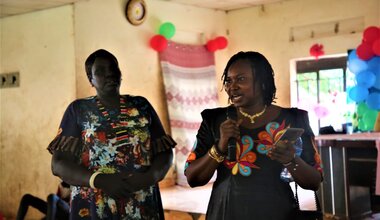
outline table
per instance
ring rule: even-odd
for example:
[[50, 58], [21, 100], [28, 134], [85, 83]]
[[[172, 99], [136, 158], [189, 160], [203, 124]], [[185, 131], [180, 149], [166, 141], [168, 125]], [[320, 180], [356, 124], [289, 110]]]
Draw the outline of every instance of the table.
[[327, 135], [321, 135], [316, 137], [316, 143], [321, 156], [322, 164], [324, 172], [324, 180], [321, 186], [320, 195], [321, 193], [321, 204], [323, 212], [327, 214], [331, 214], [342, 219], [362, 219], [366, 216], [372, 214], [374, 206], [380, 204], [380, 198], [374, 195], [375, 189], [380, 190], [380, 178], [376, 177], [376, 170], [380, 171], [378, 160], [378, 148], [380, 148], [380, 133], [374, 133], [337, 134]]

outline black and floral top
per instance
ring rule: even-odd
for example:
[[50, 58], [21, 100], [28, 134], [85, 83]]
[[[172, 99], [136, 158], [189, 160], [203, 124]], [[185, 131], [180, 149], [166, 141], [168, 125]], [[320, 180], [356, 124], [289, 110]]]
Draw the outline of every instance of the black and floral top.
[[[207, 220], [224, 220], [237, 219], [242, 220], [246, 219], [265, 220], [286, 220], [291, 219], [295, 209], [297, 208], [293, 193], [288, 181], [285, 181], [280, 175], [285, 170], [282, 164], [270, 159], [267, 154], [286, 127], [296, 127], [303, 128], [305, 131], [297, 145], [302, 145], [302, 153], [300, 152], [300, 157], [307, 163], [321, 171], [320, 158], [315, 146], [313, 133], [309, 125], [307, 112], [297, 109], [289, 109], [283, 108], [278, 117], [261, 127], [250, 129], [240, 127], [241, 140], [237, 140], [237, 146], [236, 150], [237, 160], [233, 162], [226, 159], [217, 169], [217, 177], [214, 183], [212, 192], [207, 211]], [[219, 126], [226, 118], [226, 114], [227, 108], [206, 109], [202, 113], [203, 120], [197, 134], [194, 147], [187, 160], [185, 169], [195, 160], [205, 155], [220, 137], [219, 130]]]
[[[68, 107], [63, 117], [57, 137], [50, 143], [48, 150], [52, 153], [56, 151], [66, 151], [71, 153], [78, 163], [93, 171], [98, 171], [103, 173], [128, 172], [144, 172], [150, 165], [156, 154], [170, 149], [176, 145], [171, 137], [166, 134], [155, 111], [148, 101], [144, 97], [124, 95], [120, 97], [120, 112], [107, 110], [96, 97], [91, 97], [74, 101]], [[77, 186], [72, 186], [70, 219], [163, 219], [162, 205], [159, 193], [158, 185], [153, 185], [147, 189], [132, 193], [129, 197], [117, 200], [110, 197], [101, 190]]]

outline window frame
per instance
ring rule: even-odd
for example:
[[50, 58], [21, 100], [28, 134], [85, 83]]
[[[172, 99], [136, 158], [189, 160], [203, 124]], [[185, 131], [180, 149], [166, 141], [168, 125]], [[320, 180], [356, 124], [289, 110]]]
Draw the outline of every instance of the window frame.
[[[317, 103], [320, 103], [320, 71], [334, 69], [342, 69], [343, 73], [343, 78], [342, 76], [343, 84], [343, 91], [346, 92], [347, 90], [347, 59], [348, 59], [347, 55], [343, 55], [336, 57], [329, 57], [317, 59], [299, 60], [295, 60], [295, 71], [296, 75], [295, 79], [296, 91], [296, 98], [297, 104], [300, 96], [299, 91], [299, 83], [297, 79], [298, 74], [308, 73], [312, 73], [312, 72], [317, 74], [316, 78], [317, 84], [316, 89], [317, 87]], [[321, 127], [321, 121], [318, 117], [318, 134]]]

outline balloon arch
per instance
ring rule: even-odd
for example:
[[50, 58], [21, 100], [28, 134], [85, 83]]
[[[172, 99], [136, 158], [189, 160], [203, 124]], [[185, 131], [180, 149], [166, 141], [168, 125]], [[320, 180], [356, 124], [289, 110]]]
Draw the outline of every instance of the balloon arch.
[[349, 89], [347, 92], [349, 98], [357, 103], [357, 111], [355, 116], [358, 121], [358, 125], [359, 130], [366, 131], [373, 129], [373, 125], [380, 110], [380, 27], [370, 26], [363, 31], [363, 36], [362, 43], [355, 49], [350, 52], [348, 56], [348, 68], [355, 76], [356, 85]]

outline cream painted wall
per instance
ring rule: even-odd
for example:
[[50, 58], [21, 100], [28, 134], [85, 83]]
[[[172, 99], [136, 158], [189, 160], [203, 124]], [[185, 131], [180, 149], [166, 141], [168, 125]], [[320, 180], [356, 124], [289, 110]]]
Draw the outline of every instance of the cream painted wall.
[[234, 11], [228, 13], [227, 24], [230, 33], [229, 38], [231, 43], [229, 47], [229, 53], [233, 54], [241, 50], [255, 50], [260, 52], [266, 56], [271, 63], [274, 69], [277, 89], [277, 104], [287, 107], [290, 106], [290, 60], [297, 58], [309, 57], [309, 47], [315, 43], [320, 43], [324, 45], [325, 54], [329, 55], [346, 53], [348, 49], [356, 48], [361, 43], [362, 33], [340, 35], [289, 42], [290, 28], [295, 27], [359, 17], [363, 18], [364, 24], [363, 28], [372, 25], [379, 26], [380, 12], [379, 8], [380, 0], [292, 0], [281, 3], [266, 5], [263, 12], [260, 7], [256, 7]]
[[[28, 193], [45, 199], [49, 193], [55, 193], [59, 180], [51, 174], [50, 164], [51, 156], [46, 149], [50, 141], [56, 134], [64, 109], [75, 96], [75, 79], [73, 21], [73, 6], [66, 6], [58, 8], [0, 19], [1, 34], [1, 46], [0, 73], [4, 73], [16, 71], [20, 72], [20, 87], [0, 89], [0, 171], [1, 175], [0, 186], [0, 210], [6, 217], [15, 217], [19, 202], [23, 194]], [[26, 218], [30, 219], [40, 215], [32, 209]]]

